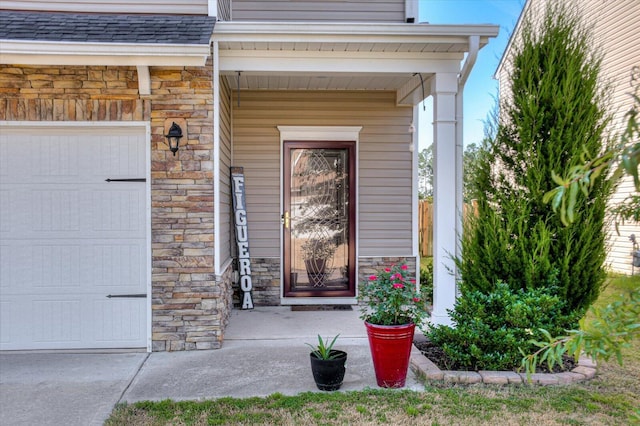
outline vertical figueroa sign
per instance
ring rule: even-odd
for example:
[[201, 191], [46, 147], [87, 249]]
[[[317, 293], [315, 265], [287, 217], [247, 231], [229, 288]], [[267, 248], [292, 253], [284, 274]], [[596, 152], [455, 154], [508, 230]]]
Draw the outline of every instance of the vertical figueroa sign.
[[254, 309], [252, 297], [252, 280], [251, 276], [249, 246], [245, 196], [245, 180], [242, 167], [231, 167], [232, 200], [234, 213], [235, 234], [236, 240], [239, 279], [240, 287], [242, 291], [242, 309]]

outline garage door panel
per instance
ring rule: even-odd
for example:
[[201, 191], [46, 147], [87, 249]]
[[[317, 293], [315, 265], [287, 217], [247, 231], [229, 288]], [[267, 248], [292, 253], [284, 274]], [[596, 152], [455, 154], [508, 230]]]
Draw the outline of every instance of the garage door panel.
[[[119, 138], [116, 147], [108, 138], [102, 137], [97, 143], [99, 151], [95, 150], [96, 157], [95, 166], [92, 170], [92, 173], [97, 176], [104, 176], [112, 178], [120, 178], [145, 177], [145, 163], [146, 153], [144, 144], [140, 144], [136, 137], [123, 135]], [[121, 156], [123, 152], [126, 153], [126, 157]]]
[[146, 292], [146, 266], [145, 257], [146, 245], [137, 240], [118, 240], [84, 241], [81, 245], [72, 240], [54, 244], [49, 240], [30, 240], [15, 244], [10, 247], [6, 244], [0, 245], [0, 254], [4, 264], [0, 271], [0, 284], [5, 295], [52, 291], [72, 291], [80, 293], [91, 293], [107, 295], [110, 291], [119, 291], [125, 287], [134, 290], [139, 293]]
[[96, 129], [81, 130], [49, 129], [50, 132], [63, 132], [58, 135], [37, 135], [36, 139], [28, 130], [12, 129], [11, 134], [0, 135], [0, 141], [3, 145], [3, 154], [0, 158], [0, 176], [4, 176], [7, 183], [27, 184], [40, 182], [45, 183], [85, 183], [100, 182], [107, 178], [140, 178], [146, 175], [146, 147], [140, 140], [144, 133], [130, 134], [132, 129], [110, 129], [110, 135], [98, 135], [94, 133], [105, 131]]
[[144, 260], [145, 253], [144, 252], [145, 247], [135, 243], [127, 244], [125, 241], [118, 244], [113, 243], [109, 244], [106, 243], [92, 246], [87, 254], [94, 260], [91, 269], [85, 272], [95, 284], [96, 288], [104, 291], [102, 292], [115, 291], [120, 291], [124, 288], [128, 288], [138, 293], [145, 293], [146, 289], [144, 277], [146, 273], [146, 266]]
[[78, 136], [64, 135], [52, 135], [36, 140], [29, 140], [32, 161], [25, 161], [24, 169], [26, 177], [30, 176], [35, 180], [41, 180], [37, 178], [51, 178], [63, 180], [67, 180], [71, 182], [77, 182], [82, 175], [83, 169], [86, 169], [86, 165], [82, 163], [84, 159], [91, 159], [81, 150], [90, 148]]
[[59, 189], [57, 185], [52, 185], [46, 189], [19, 194], [20, 189], [13, 190], [16, 194], [11, 198], [16, 200], [15, 205], [21, 205], [28, 210], [32, 206], [32, 213], [23, 215], [10, 231], [39, 235], [42, 231], [55, 238], [77, 238], [80, 233], [84, 239], [105, 236], [110, 238], [145, 237], [146, 209], [146, 187], [144, 183], [126, 184], [105, 182], [99, 185], [88, 185], [77, 190]]
[[4, 301], [0, 305], [0, 342], [5, 350], [20, 349], [74, 349], [87, 347], [87, 341], [93, 341], [95, 347], [108, 348], [140, 347], [140, 342], [145, 340], [146, 336], [145, 322], [146, 318], [146, 310], [145, 299], [109, 299], [90, 296], [67, 299], [53, 295], [32, 300], [28, 307], [17, 299]]
[[92, 314], [94, 317], [92, 323], [97, 325], [92, 331], [97, 342], [102, 342], [104, 346], [111, 346], [130, 347], [134, 343], [144, 339], [146, 332], [143, 319], [146, 318], [146, 314], [145, 299], [131, 298], [132, 299], [120, 298], [113, 298], [109, 299], [94, 299]]
[[[145, 201], [143, 196], [145, 186], [141, 183], [137, 183], [137, 187], [133, 187], [117, 189], [92, 191], [92, 214], [90, 218], [92, 230], [103, 232], [119, 232], [123, 231], [130, 235], [130, 233], [135, 231], [140, 232], [144, 231], [145, 209]], [[117, 185], [120, 186], [128, 184], [113, 183], [109, 185]], [[137, 235], [141, 237], [144, 235]]]
[[9, 142], [9, 135], [0, 132], [0, 144], [3, 148], [3, 155], [0, 155], [0, 181], [6, 180], [9, 176], [10, 168], [10, 162], [9, 160], [13, 158], [10, 151], [11, 145]]
[[0, 188], [0, 237], [1, 237], [10, 230], [10, 211], [9, 207], [11, 194], [8, 190]]
[[9, 286], [12, 279], [12, 275], [13, 273], [11, 265], [12, 257], [12, 251], [8, 244], [4, 243], [4, 239], [0, 238], [0, 242], [2, 242], [0, 245], [0, 263], [2, 266], [0, 269], [0, 291], [4, 292]]
[[0, 248], [0, 261], [3, 265], [0, 269], [0, 288], [3, 290], [0, 296], [3, 300], [7, 297], [16, 294], [26, 294], [30, 293], [33, 285], [33, 266], [31, 261], [33, 249], [25, 245], [22, 246], [13, 244], [9, 244], [9, 241], [3, 239]]
[[38, 190], [34, 190], [30, 192], [31, 198], [30, 202], [32, 210], [25, 210], [33, 212], [33, 216], [27, 218], [30, 219], [22, 224], [28, 228], [23, 228], [23, 231], [31, 230], [33, 232], [48, 232], [55, 231], [76, 232], [81, 231], [80, 218], [81, 212], [79, 208], [80, 195], [78, 190], [72, 189], [65, 189], [43, 188]]
[[80, 298], [62, 298], [59, 296], [48, 298], [38, 299], [33, 301], [31, 310], [33, 317], [33, 339], [34, 347], [46, 347], [51, 343], [71, 347], [77, 347], [82, 340], [82, 328], [83, 320], [81, 316], [81, 312], [82, 302]]
[[14, 300], [8, 299], [0, 301], [0, 343], [5, 345], [16, 340], [15, 333], [15, 328], [13, 320], [17, 317], [15, 310], [16, 310], [17, 306]]
[[[30, 282], [33, 286], [32, 290], [37, 293], [48, 293], [54, 290], [78, 293], [81, 289], [82, 278], [80, 274], [82, 255], [82, 246], [75, 244], [62, 245], [54, 244], [44, 244], [40, 245], [32, 245], [30, 258], [21, 260], [20, 263], [28, 265], [31, 272]], [[17, 283], [12, 286], [15, 287]]]
[[146, 338], [146, 298], [108, 298], [103, 294], [87, 294], [70, 297], [58, 294], [43, 294], [28, 301], [18, 295], [7, 297], [0, 304], [0, 342], [3, 350], [32, 349], [70, 349], [94, 347], [99, 348], [143, 347]]
[[53, 127], [46, 130], [15, 126], [0, 135], [0, 150], [8, 155], [0, 157], [0, 350], [145, 347], [147, 343], [147, 318], [148, 302], [146, 298], [107, 298], [108, 295], [146, 295], [149, 258], [147, 243], [147, 184], [138, 182], [105, 182], [107, 178], [146, 178], [146, 138], [144, 130], [135, 128]]
[[[146, 208], [145, 192], [146, 187], [144, 183], [126, 184], [110, 184], [105, 182], [99, 185], [88, 185], [84, 188], [76, 189], [61, 188], [60, 185], [47, 185], [41, 189], [34, 190], [25, 185], [11, 185], [3, 184], [3, 189], [0, 193], [2, 197], [2, 234], [4, 238], [41, 238], [43, 233], [52, 238], [92, 238], [107, 235], [111, 238], [135, 237], [145, 238]], [[110, 185], [119, 185], [108, 189], [103, 188]]]
[[0, 219], [2, 223], [0, 226], [3, 240], [7, 238], [11, 238], [11, 234], [19, 235], [22, 229], [26, 229], [26, 224], [31, 221], [27, 216], [31, 214], [28, 210], [30, 197], [28, 193], [24, 192], [5, 184], [3, 179], [0, 176], [0, 193], [2, 197], [2, 203], [0, 206]]
[[32, 134], [19, 131], [12, 134], [12, 142], [3, 144], [3, 148], [11, 160], [2, 165], [9, 183], [23, 183], [64, 181], [71, 182], [78, 181], [82, 168], [81, 141], [76, 135], [39, 135], [34, 139]]

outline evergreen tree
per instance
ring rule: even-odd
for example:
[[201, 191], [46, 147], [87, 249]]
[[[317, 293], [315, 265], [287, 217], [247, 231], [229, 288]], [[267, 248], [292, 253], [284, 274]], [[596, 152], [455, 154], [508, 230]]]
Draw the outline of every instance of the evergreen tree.
[[433, 147], [431, 144], [429, 147], [424, 149], [419, 152], [418, 161], [418, 179], [419, 177], [418, 191], [419, 199], [432, 199], [433, 195]]
[[575, 204], [571, 210], [582, 226], [565, 227], [550, 205], [543, 201], [544, 194], [558, 185], [553, 181], [554, 171], [566, 176], [568, 169], [583, 163], [584, 157], [593, 158], [606, 147], [605, 129], [611, 118], [606, 111], [606, 89], [599, 79], [601, 59], [592, 43], [593, 39], [575, 9], [556, 4], [548, 7], [539, 22], [525, 21], [511, 60], [510, 90], [501, 102], [496, 137], [479, 153], [473, 195], [478, 201], [478, 216], [465, 225], [461, 258], [456, 260], [460, 270], [462, 291], [479, 290], [486, 293], [493, 291], [497, 282], [504, 281], [513, 289], [531, 289], [556, 285], [555, 291], [566, 303], [566, 312], [580, 314], [597, 298], [605, 277], [604, 262], [606, 253], [605, 208], [613, 186], [602, 177], [598, 178], [587, 197], [574, 198]]
[[465, 203], [471, 202], [474, 198], [472, 194], [473, 182], [475, 177], [480, 147], [481, 146], [475, 143], [470, 144], [465, 146], [463, 154], [463, 199]]

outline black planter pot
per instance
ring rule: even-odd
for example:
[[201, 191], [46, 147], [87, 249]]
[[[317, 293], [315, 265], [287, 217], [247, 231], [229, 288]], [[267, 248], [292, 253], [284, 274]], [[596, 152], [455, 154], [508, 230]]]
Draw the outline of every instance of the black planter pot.
[[310, 355], [312, 373], [318, 389], [325, 391], [334, 391], [339, 389], [342, 384], [345, 373], [345, 365], [347, 358], [347, 353], [339, 350], [331, 350], [331, 354], [337, 355], [335, 358], [327, 360], [319, 359], [312, 353]]

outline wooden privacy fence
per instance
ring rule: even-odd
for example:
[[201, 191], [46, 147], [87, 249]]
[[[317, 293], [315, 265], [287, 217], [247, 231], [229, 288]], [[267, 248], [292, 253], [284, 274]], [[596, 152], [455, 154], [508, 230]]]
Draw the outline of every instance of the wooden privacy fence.
[[[431, 201], [421, 200], [419, 203], [419, 248], [421, 257], [429, 257], [433, 256], [433, 205]], [[473, 212], [477, 215], [477, 204], [475, 200], [470, 203], [465, 203], [464, 208], [463, 217], [466, 217], [469, 212]]]

